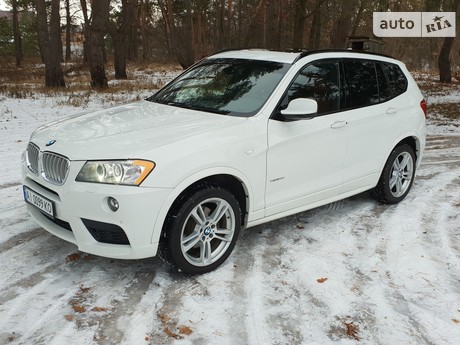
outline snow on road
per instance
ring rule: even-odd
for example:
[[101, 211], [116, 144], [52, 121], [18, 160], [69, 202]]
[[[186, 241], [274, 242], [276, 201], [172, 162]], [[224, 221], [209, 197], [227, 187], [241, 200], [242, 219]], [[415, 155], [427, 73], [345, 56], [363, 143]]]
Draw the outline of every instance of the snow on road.
[[[156, 258], [133, 261], [112, 260], [78, 252], [75, 246], [49, 234], [31, 220], [25, 209], [20, 182], [20, 157], [34, 128], [43, 123], [76, 112], [76, 108], [65, 106], [59, 96], [33, 99], [13, 99], [0, 96], [0, 344], [232, 344], [357, 344], [408, 344], [460, 344], [460, 122], [440, 127], [434, 119], [430, 123], [426, 154], [412, 190], [404, 201], [396, 206], [380, 205], [366, 193], [244, 231], [231, 257], [220, 269], [205, 275], [189, 277], [172, 273]], [[96, 97], [87, 106], [89, 110], [99, 108], [103, 101]], [[436, 96], [435, 102], [442, 102], [442, 96]], [[451, 102], [451, 94], [445, 97]]]

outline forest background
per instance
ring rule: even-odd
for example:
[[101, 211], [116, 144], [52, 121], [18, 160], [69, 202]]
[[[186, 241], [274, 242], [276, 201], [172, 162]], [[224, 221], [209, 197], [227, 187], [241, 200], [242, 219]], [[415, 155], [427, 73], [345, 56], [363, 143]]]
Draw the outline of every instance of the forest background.
[[460, 0], [117, 0], [1, 0], [0, 7], [6, 10], [0, 12], [0, 73], [5, 77], [17, 75], [25, 63], [40, 61], [44, 64], [44, 83], [46, 87], [65, 88], [68, 73], [75, 70], [75, 65], [90, 72], [88, 82], [91, 88], [100, 89], [109, 87], [106, 67], [114, 68], [113, 79], [128, 79], [127, 68], [128, 64], [139, 65], [145, 63], [176, 63], [185, 68], [202, 58], [222, 49], [245, 48], [260, 48], [276, 50], [347, 48], [351, 37], [365, 37], [382, 42], [383, 52], [405, 62], [411, 70], [437, 71], [440, 81], [447, 82], [460, 78], [459, 67], [460, 62], [459, 25], [457, 25], [457, 37], [421, 38], [389, 38], [379, 39], [373, 36], [373, 12], [384, 12], [422, 11], [431, 12], [444, 11], [457, 13], [457, 23], [460, 23]]

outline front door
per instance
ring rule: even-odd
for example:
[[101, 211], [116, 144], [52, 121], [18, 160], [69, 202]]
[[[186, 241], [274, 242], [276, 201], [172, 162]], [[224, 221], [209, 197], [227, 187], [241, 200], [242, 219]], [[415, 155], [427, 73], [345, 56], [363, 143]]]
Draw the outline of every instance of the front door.
[[310, 63], [302, 68], [294, 80], [285, 96], [281, 107], [285, 106], [292, 100], [296, 98], [308, 98], [316, 100], [318, 104], [318, 115], [312, 119], [286, 122], [279, 114], [268, 121], [268, 142], [267, 165], [266, 194], [266, 216], [296, 209], [338, 195], [343, 182], [343, 164], [347, 148], [347, 123], [340, 111], [341, 93], [341, 85], [338, 61], [326, 60]]

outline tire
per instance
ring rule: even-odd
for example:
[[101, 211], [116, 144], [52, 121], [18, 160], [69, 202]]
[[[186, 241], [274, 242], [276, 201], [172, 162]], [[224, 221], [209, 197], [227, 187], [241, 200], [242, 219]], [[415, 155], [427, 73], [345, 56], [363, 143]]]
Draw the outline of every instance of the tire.
[[183, 196], [176, 206], [171, 211], [163, 231], [163, 236], [160, 246], [160, 255], [167, 264], [175, 270], [188, 274], [202, 274], [213, 270], [222, 264], [232, 252], [239, 234], [241, 226], [241, 213], [239, 204], [233, 195], [225, 189], [204, 184], [201, 189], [196, 189]]
[[377, 185], [374, 189], [373, 192], [374, 197], [379, 201], [385, 204], [396, 204], [403, 200], [409, 192], [411, 188], [414, 179], [416, 167], [416, 158], [413, 150], [408, 144], [402, 144], [395, 148], [390, 155], [385, 165]]

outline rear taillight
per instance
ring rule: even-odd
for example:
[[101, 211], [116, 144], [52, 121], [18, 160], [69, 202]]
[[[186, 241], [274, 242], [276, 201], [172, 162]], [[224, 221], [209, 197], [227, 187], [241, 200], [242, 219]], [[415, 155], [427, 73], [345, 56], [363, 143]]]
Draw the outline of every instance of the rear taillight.
[[427, 104], [424, 98], [420, 103], [420, 107], [421, 107], [424, 113], [426, 119], [427, 117]]

